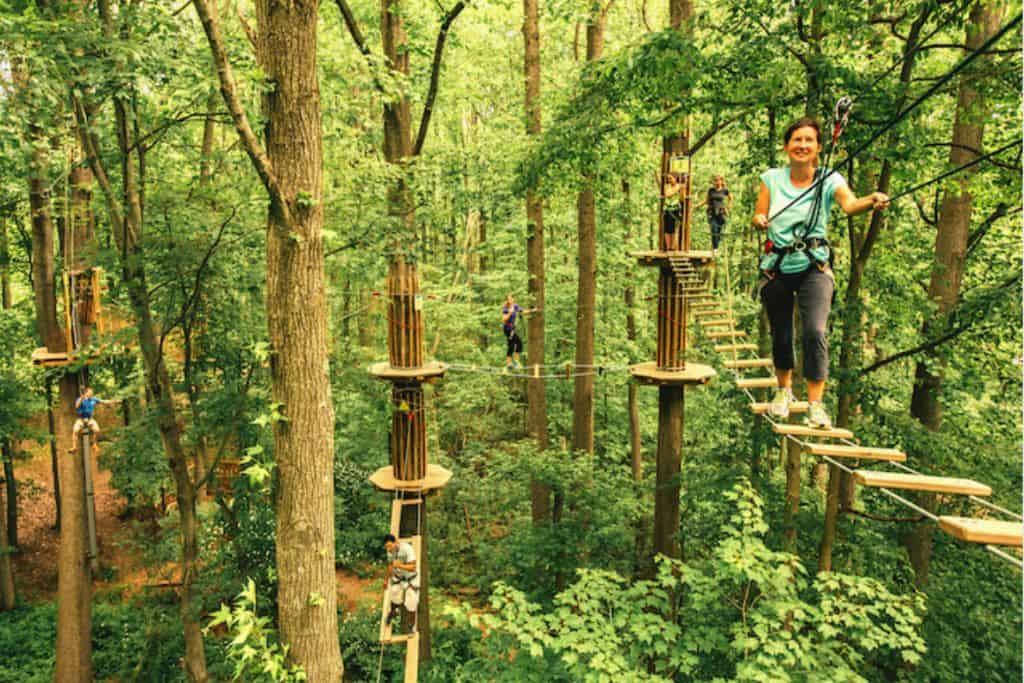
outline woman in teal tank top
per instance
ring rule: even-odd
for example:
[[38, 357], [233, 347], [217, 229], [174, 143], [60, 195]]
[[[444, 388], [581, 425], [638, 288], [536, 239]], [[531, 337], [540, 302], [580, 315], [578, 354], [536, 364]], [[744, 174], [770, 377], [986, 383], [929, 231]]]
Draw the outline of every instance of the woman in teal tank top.
[[831, 420], [822, 403], [828, 369], [827, 324], [835, 284], [830, 265], [831, 250], [827, 238], [828, 216], [834, 202], [849, 216], [884, 209], [890, 200], [884, 193], [876, 192], [861, 198], [855, 196], [841, 175], [818, 167], [818, 157], [822, 150], [820, 126], [815, 119], [803, 118], [790, 125], [784, 135], [784, 149], [789, 159], [789, 166], [769, 170], [762, 174], [756, 209], [752, 222], [755, 228], [768, 231], [764, 254], [759, 265], [763, 278], [761, 296], [771, 324], [773, 359], [778, 387], [770, 406], [770, 414], [782, 418], [788, 417], [792, 394], [793, 344], [793, 311], [795, 303], [800, 306], [805, 377], [809, 402], [806, 423], [815, 428], [831, 428]]

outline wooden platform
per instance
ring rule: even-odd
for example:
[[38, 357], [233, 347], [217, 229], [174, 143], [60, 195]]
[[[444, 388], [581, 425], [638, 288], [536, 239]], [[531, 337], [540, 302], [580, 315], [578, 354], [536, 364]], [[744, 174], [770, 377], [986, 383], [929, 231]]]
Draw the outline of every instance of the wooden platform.
[[814, 455], [847, 458], [901, 462], [905, 461], [907, 457], [905, 453], [897, 449], [887, 448], [872, 448], [872, 447], [811, 443], [808, 450]]
[[728, 369], [770, 368], [775, 367], [772, 358], [759, 358], [757, 359], [751, 359], [729, 360], [723, 362], [723, 366]]
[[369, 481], [378, 489], [386, 491], [428, 491], [443, 488], [452, 477], [452, 473], [447, 469], [435, 464], [427, 464], [427, 476], [419, 480], [399, 480], [394, 477], [393, 469], [390, 465], [380, 468], [369, 477]]
[[991, 488], [972, 480], [966, 479], [865, 470], [855, 470], [854, 475], [857, 482], [863, 486], [925, 491], [931, 492], [981, 496], [991, 496]]
[[719, 332], [707, 332], [705, 336], [710, 339], [715, 339], [730, 338], [735, 339], [748, 337], [745, 331], [729, 330], [731, 331]]
[[765, 377], [738, 379], [736, 381], [737, 388], [744, 389], [766, 389], [775, 388], [779, 385], [776, 377], [771, 377]]
[[748, 351], [757, 351], [758, 349], [757, 345], [752, 343], [742, 343], [740, 344], [736, 344], [716, 345], [713, 347], [714, 351], [721, 353]]
[[[794, 401], [789, 404], [789, 409], [791, 414], [799, 414], [806, 413], [809, 404], [804, 401]], [[752, 413], [758, 415], [762, 415], [768, 412], [770, 404], [769, 402], [756, 402], [749, 404]]]
[[773, 431], [778, 434], [796, 436], [807, 436], [823, 438], [843, 438], [848, 439], [853, 438], [853, 434], [850, 430], [842, 428], [821, 429], [809, 427], [805, 425], [795, 425], [777, 423], [773, 425]]
[[653, 251], [642, 251], [632, 252], [631, 256], [638, 259], [641, 265], [671, 267], [674, 259], [677, 263], [682, 260], [688, 261], [693, 265], [699, 267], [705, 266], [713, 261], [713, 255], [711, 251], [699, 251], [695, 250], [685, 251], [671, 251], [655, 250]]
[[96, 353], [86, 354], [79, 354], [73, 353], [69, 355], [67, 352], [50, 352], [46, 347], [39, 347], [34, 350], [31, 355], [31, 362], [35, 365], [43, 367], [65, 367], [75, 364], [88, 364], [96, 362], [99, 357]]
[[1024, 523], [1007, 521], [946, 516], [939, 516], [939, 525], [942, 530], [963, 541], [974, 543], [1014, 546], [1020, 547], [1024, 541]]
[[659, 370], [653, 361], [630, 366], [630, 372], [634, 379], [644, 384], [657, 385], [695, 385], [706, 384], [717, 374], [711, 366], [698, 363], [687, 362], [684, 370]]
[[448, 365], [442, 362], [432, 361], [416, 368], [397, 368], [384, 361], [370, 365], [369, 374], [378, 379], [390, 381], [404, 381], [431, 382], [444, 376], [448, 369]]

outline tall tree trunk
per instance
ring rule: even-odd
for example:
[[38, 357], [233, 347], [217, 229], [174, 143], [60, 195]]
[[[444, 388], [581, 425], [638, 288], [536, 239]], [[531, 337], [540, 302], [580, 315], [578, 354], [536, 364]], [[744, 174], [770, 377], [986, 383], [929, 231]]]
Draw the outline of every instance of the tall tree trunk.
[[[978, 167], [958, 175], [955, 187], [944, 191], [937, 223], [934, 264], [929, 287], [929, 298], [938, 305], [932, 323], [942, 321], [959, 303], [973, 203], [973, 197], [967, 183]], [[981, 92], [976, 89], [970, 77], [963, 77], [960, 82], [949, 157], [949, 166], [960, 166], [977, 157], [976, 150], [982, 150], [985, 117], [987, 105]], [[932, 350], [926, 359], [917, 362], [910, 414], [930, 431], [939, 431], [942, 423], [942, 407], [940, 401], [943, 383], [942, 359]], [[966, 33], [967, 49], [975, 49], [997, 32], [1006, 8], [1001, 0], [990, 2], [979, 2], [972, 7]], [[920, 588], [927, 584], [932, 546], [933, 523], [921, 522], [903, 539], [915, 573], [915, 582]], [[933, 493], [919, 496], [920, 506], [934, 512], [937, 500]], [[912, 454], [922, 467], [929, 461], [930, 454], [922, 452]], [[922, 338], [929, 338], [931, 325], [927, 320], [922, 328]], [[982, 56], [981, 62], [989, 61]]]
[[[527, 356], [529, 366], [543, 366], [545, 362], [545, 247], [543, 203], [535, 188], [530, 187], [526, 195], [527, 236], [528, 306], [538, 309], [527, 318]], [[524, 18], [523, 29], [524, 49], [525, 101], [527, 136], [539, 138], [542, 131], [540, 92], [540, 37], [537, 0], [523, 0]], [[534, 377], [527, 379], [528, 424], [527, 431], [537, 441], [538, 450], [548, 449], [547, 409], [545, 379], [541, 377]], [[551, 487], [539, 481], [533, 481], [531, 485], [531, 512], [534, 523], [544, 523], [551, 518]]]
[[[0, 514], [0, 611], [7, 611], [14, 608], [16, 599], [14, 580], [10, 554], [12, 550], [12, 545], [9, 539], [5, 517]], [[0, 503], [3, 502], [3, 491], [0, 489]]]
[[269, 160], [294, 220], [287, 222], [273, 205], [268, 212], [266, 297], [269, 337], [273, 352], [271, 368], [274, 401], [282, 404], [285, 420], [274, 425], [275, 454], [280, 485], [277, 503], [276, 557], [279, 580], [279, 619], [282, 639], [289, 647], [289, 659], [303, 667], [310, 681], [340, 681], [343, 671], [338, 635], [336, 595], [333, 475], [334, 453], [334, 410], [330, 391], [323, 239], [322, 172], [322, 135], [317, 68], [317, 0], [301, 0], [283, 5], [272, 0], [259, 0], [256, 4], [263, 44], [265, 69], [275, 88], [267, 97], [266, 143]]
[[[191, 682], [204, 683], [208, 680], [200, 619], [197, 608], [193, 603], [193, 584], [198, 574], [198, 520], [196, 511], [195, 488], [188, 469], [188, 456], [182, 443], [182, 436], [171, 384], [164, 358], [162, 340], [158, 340], [150, 303], [142, 238], [144, 227], [143, 209], [142, 150], [135, 142], [138, 127], [133, 99], [114, 98], [115, 124], [123, 188], [118, 193], [113, 186], [99, 151], [99, 138], [91, 130], [84, 104], [75, 103], [79, 140], [91, 173], [79, 183], [84, 189], [98, 179], [106, 203], [113, 235], [121, 261], [122, 277], [135, 320], [149, 398], [156, 409], [156, 423], [174, 481], [180, 520], [182, 577], [179, 595], [179, 610], [185, 642], [184, 669]], [[109, 0], [100, 0], [99, 8], [106, 36], [111, 39], [116, 35], [115, 20]], [[75, 213], [81, 226], [92, 225], [91, 204], [83, 204]], [[83, 191], [78, 195], [84, 200], [89, 194]]]
[[10, 273], [10, 255], [8, 243], [7, 228], [7, 216], [0, 216], [0, 302], [5, 310], [11, 308], [13, 302], [12, 295]]
[[47, 376], [44, 380], [47, 411], [47, 417], [49, 440], [49, 447], [51, 458], [51, 466], [53, 481], [53, 492], [55, 508], [55, 522], [53, 528], [59, 531], [61, 527], [61, 509], [60, 478], [58, 458], [58, 449], [55, 417], [53, 407], [54, 403], [51, 379]]
[[19, 547], [17, 528], [18, 530], [18, 519], [17, 506], [18, 502], [17, 485], [13, 461], [14, 450], [9, 439], [4, 439], [0, 447], [0, 453], [2, 453], [6, 495], [6, 508], [4, 512], [6, 519], [5, 524], [8, 536], [8, 542], [11, 547]]
[[[59, 477], [62, 484], [60, 540], [57, 559], [58, 567], [56, 663], [54, 679], [57, 683], [87, 682], [93, 679], [91, 659], [91, 573], [87, 562], [84, 471], [77, 457], [58, 457]], [[51, 214], [48, 177], [46, 177], [47, 155], [46, 137], [40, 128], [31, 125], [29, 135], [34, 148], [29, 180], [30, 203], [32, 219], [32, 259], [35, 309], [38, 332], [47, 350], [66, 350], [63, 327], [57, 320], [54, 250], [54, 230]], [[73, 423], [74, 403], [77, 393], [76, 375], [67, 372], [59, 379], [57, 404], [55, 412], [55, 438], [58, 450], [62, 455], [70, 449]]]
[[[596, 294], [596, 209], [592, 178], [585, 178], [584, 187], [577, 197], [578, 265], [577, 314], [575, 363], [578, 370], [574, 386], [573, 450], [594, 453], [594, 392], [595, 378], [593, 373]], [[588, 62], [599, 59], [603, 49], [606, 8], [595, 7], [588, 19], [586, 29]]]

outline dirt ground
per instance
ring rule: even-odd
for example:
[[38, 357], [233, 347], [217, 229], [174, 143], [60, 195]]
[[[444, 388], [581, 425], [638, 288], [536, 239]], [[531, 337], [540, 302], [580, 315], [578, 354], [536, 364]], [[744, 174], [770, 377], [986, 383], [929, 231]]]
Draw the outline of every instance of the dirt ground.
[[[54, 528], [56, 517], [53, 489], [53, 477], [49, 445], [26, 441], [21, 444], [21, 452], [29, 457], [15, 461], [15, 472], [18, 483], [19, 549], [13, 558], [16, 587], [21, 599], [32, 602], [53, 601], [57, 590], [57, 555], [60, 533]], [[111, 485], [111, 472], [97, 467], [94, 454], [92, 464], [95, 495], [97, 531], [101, 570], [94, 583], [95, 592], [121, 591], [127, 593], [137, 592], [146, 586], [159, 586], [166, 583], [174, 567], [165, 567], [156, 569], [143, 567], [127, 542], [133, 539], [132, 519], [121, 519], [127, 503]], [[349, 571], [338, 569], [337, 576], [339, 604], [350, 610], [362, 603], [375, 604], [380, 598], [379, 581], [372, 578], [364, 579]], [[46, 427], [44, 416], [37, 427]]]

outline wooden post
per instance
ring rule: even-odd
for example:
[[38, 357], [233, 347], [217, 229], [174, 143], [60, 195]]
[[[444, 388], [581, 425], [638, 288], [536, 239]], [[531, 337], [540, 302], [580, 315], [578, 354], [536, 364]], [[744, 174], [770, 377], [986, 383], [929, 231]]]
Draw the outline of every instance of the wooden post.
[[686, 301], [683, 295], [682, 283], [678, 281], [671, 268], [664, 267], [660, 269], [659, 281], [656, 362], [659, 370], [685, 370], [686, 328]]
[[427, 457], [426, 431], [423, 387], [417, 383], [396, 383], [392, 387], [391, 462], [395, 478], [399, 480], [408, 481], [423, 479], [426, 475]]
[[389, 357], [391, 365], [397, 368], [411, 368], [420, 367], [423, 362], [423, 353], [421, 301], [418, 288], [418, 276], [415, 264], [406, 263], [403, 258], [399, 257], [392, 261], [389, 268], [388, 283], [389, 308], [388, 313], [388, 339]]
[[390, 467], [382, 468], [369, 478], [375, 486], [394, 495], [416, 498], [402, 503], [402, 509], [397, 528], [392, 531], [401, 539], [419, 538], [417, 564], [420, 581], [420, 601], [415, 619], [417, 634], [400, 642], [407, 642], [406, 661], [406, 680], [416, 680], [416, 662], [428, 661], [431, 656], [428, 553], [426, 531], [426, 496], [430, 491], [442, 488], [450, 477], [450, 472], [428, 462], [426, 419], [423, 384], [443, 376], [447, 366], [436, 362], [424, 364], [422, 308], [416, 267], [398, 256], [390, 263], [387, 281], [389, 305], [388, 314], [388, 343], [389, 363], [380, 363], [369, 369], [375, 377], [391, 382], [392, 416], [390, 442]]
[[684, 387], [676, 385], [661, 385], [659, 389], [659, 414], [654, 525], [654, 553], [680, 559], [679, 541], [680, 480], [684, 419]]

